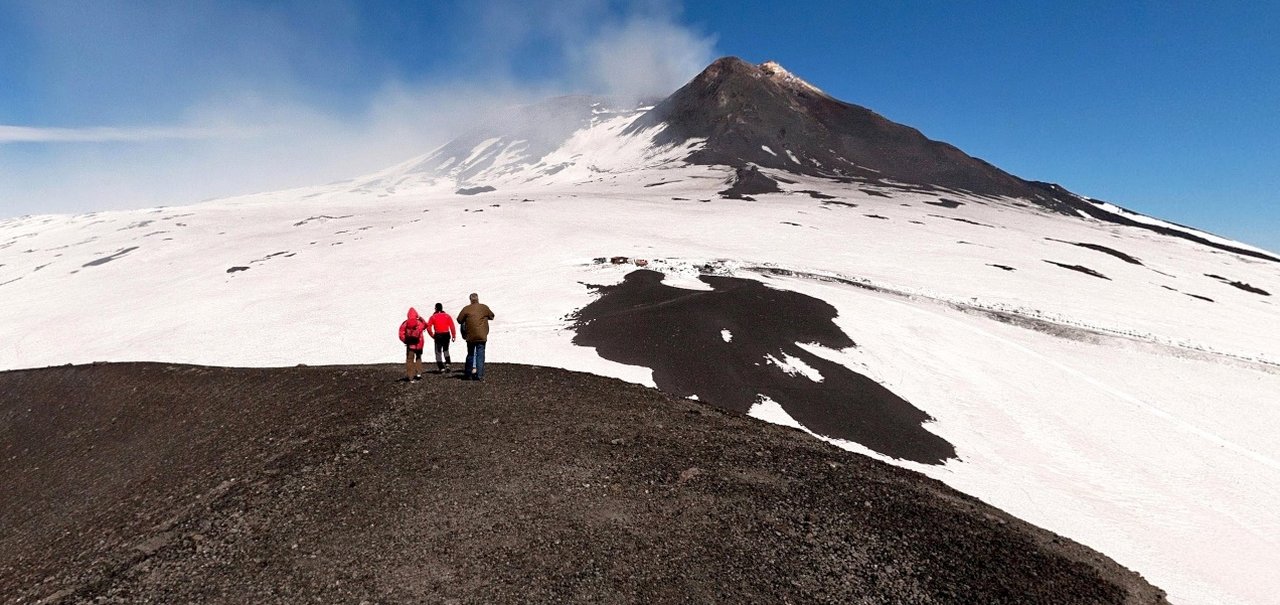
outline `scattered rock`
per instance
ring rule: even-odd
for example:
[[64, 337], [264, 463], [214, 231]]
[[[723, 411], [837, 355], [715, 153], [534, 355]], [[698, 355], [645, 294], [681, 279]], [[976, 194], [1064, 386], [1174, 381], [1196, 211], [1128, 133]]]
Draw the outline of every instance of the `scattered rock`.
[[690, 481], [691, 481], [703, 473], [701, 469], [695, 466], [686, 469], [680, 472], [675, 485], [681, 485]]

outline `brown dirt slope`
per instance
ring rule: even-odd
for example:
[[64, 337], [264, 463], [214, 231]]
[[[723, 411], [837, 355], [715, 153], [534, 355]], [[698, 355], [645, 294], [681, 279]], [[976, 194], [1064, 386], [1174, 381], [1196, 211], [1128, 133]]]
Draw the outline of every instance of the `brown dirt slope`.
[[153, 364], [103, 364], [0, 373], [0, 599], [9, 603], [504, 603], [508, 602], [1029, 603], [1164, 603], [1163, 593], [1096, 552], [1041, 530], [915, 473], [836, 449], [803, 434], [611, 379], [553, 369], [492, 364], [484, 384], [431, 375], [423, 383], [396, 383], [397, 366], [235, 369]]

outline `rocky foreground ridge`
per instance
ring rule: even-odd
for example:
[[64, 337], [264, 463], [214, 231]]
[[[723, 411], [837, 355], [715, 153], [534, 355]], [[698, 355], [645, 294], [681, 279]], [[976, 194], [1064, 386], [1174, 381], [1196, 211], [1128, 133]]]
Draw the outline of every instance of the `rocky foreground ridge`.
[[0, 519], [0, 598], [7, 603], [496, 603], [513, 602], [1164, 603], [1163, 592], [1096, 552], [1017, 519], [918, 474], [829, 446], [804, 434], [612, 379], [554, 369], [491, 364], [485, 384], [432, 375], [420, 383], [397, 383], [397, 366], [230, 369], [158, 364], [99, 364], [0, 373]]

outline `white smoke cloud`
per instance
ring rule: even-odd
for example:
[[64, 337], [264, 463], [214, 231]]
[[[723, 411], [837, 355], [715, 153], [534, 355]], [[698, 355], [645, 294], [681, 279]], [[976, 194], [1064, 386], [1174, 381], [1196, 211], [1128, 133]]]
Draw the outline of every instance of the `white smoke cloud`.
[[671, 22], [646, 18], [637, 18], [621, 24], [607, 27], [593, 40], [574, 53], [573, 61], [588, 78], [592, 86], [611, 95], [634, 99], [639, 99], [669, 94], [708, 64], [713, 57], [714, 40]]
[[[217, 90], [203, 90], [163, 124], [64, 126], [0, 125], [0, 216], [183, 204], [210, 198], [331, 182], [380, 170], [433, 148], [461, 130], [504, 112], [504, 108], [577, 91], [639, 98], [667, 95], [714, 59], [714, 40], [678, 23], [678, 7], [651, 2], [627, 15], [615, 16], [603, 0], [583, 0], [568, 3], [485, 3], [468, 24], [467, 73], [446, 78], [416, 79], [392, 75], [352, 102], [336, 103], [287, 70], [292, 54], [307, 41], [301, 32], [272, 32], [290, 42], [279, 49], [262, 40], [245, 43], [266, 72], [259, 75], [219, 64], [214, 72], [233, 72]], [[556, 49], [550, 74], [537, 79], [514, 78], [521, 55], [531, 44]], [[333, 47], [351, 53], [352, 41], [334, 40]], [[123, 24], [113, 24], [124, 38], [133, 35]], [[49, 34], [66, 23], [50, 24]], [[286, 21], [276, 16], [277, 30]], [[138, 56], [136, 49], [121, 56]]]

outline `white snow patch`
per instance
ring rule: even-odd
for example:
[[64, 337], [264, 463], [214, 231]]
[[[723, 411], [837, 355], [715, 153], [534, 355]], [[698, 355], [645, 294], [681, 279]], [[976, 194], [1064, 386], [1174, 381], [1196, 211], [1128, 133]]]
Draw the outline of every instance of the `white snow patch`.
[[766, 355], [765, 358], [768, 362], [777, 366], [789, 375], [794, 376], [800, 375], [818, 383], [823, 382], [824, 378], [818, 371], [810, 366], [800, 359], [784, 352], [782, 353], [783, 359], [780, 360], [772, 355]]
[[518, 140], [509, 143], [497, 154], [493, 161], [492, 173], [499, 174], [511, 173], [519, 170], [522, 161], [528, 158], [528, 154], [525, 152], [528, 147], [528, 141], [522, 140]]
[[822, 90], [789, 72], [778, 63], [774, 61], [767, 61], [760, 65], [763, 71], [771, 77], [793, 86], [798, 87], [826, 96]]
[[808, 430], [787, 413], [780, 404], [764, 395], [759, 395], [759, 401], [748, 410], [747, 415], [754, 418], [775, 424], [799, 429], [807, 431]]
[[785, 152], [789, 159], [795, 163], [800, 164], [800, 161], [791, 150], [786, 150]]
[[765, 145], [761, 145], [761, 149], [766, 152], [770, 154], [775, 156], [777, 155], [769, 146]]
[[923, 470], [924, 465], [896, 460], [883, 455], [857, 443], [817, 434], [793, 418], [779, 403], [764, 395], [758, 393], [758, 401], [749, 408], [747, 415], [756, 419], [778, 425], [802, 430], [812, 436], [842, 449], [886, 462], [896, 464], [919, 471]]
[[902, 379], [902, 369], [877, 363], [878, 359], [870, 352], [854, 347], [836, 350], [816, 343], [797, 343], [802, 349], [822, 359], [842, 366], [865, 376], [887, 387], [891, 387]]
[[721, 336], [724, 342], [728, 343], [732, 341], [732, 334], [730, 330], [726, 329], [721, 329]]
[[476, 159], [492, 146], [500, 141], [501, 139], [497, 137], [494, 138], [486, 139], [474, 147], [468, 157], [460, 163], [461, 166], [466, 166]]
[[664, 277], [662, 283], [667, 286], [689, 290], [706, 291], [713, 291], [712, 286], [699, 279], [700, 273], [691, 267], [687, 266], [672, 265], [659, 261], [653, 261], [650, 266], [651, 269], [663, 272]]

